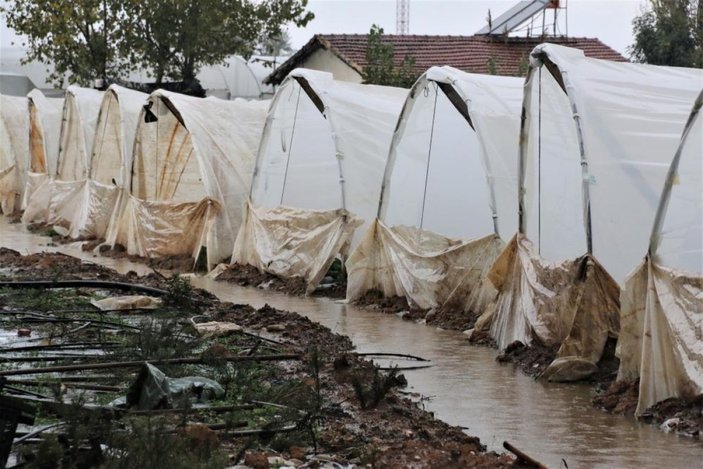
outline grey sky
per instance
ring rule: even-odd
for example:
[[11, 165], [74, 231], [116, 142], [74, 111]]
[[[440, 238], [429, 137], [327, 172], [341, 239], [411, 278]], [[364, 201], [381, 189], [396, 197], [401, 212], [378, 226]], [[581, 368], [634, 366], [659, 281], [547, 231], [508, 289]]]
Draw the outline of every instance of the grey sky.
[[[377, 23], [388, 33], [395, 33], [395, 0], [309, 0], [309, 8], [317, 17], [304, 28], [290, 28], [293, 46], [298, 49], [316, 33], [366, 33], [372, 24]], [[518, 0], [410, 0], [410, 34], [435, 34], [468, 35], [473, 34], [485, 25], [489, 8], [494, 19], [515, 4]], [[626, 53], [626, 49], [632, 42], [632, 20], [648, 2], [644, 0], [561, 0], [563, 4], [568, 4], [568, 31], [570, 36], [597, 37], [621, 53]], [[559, 22], [563, 33], [566, 26], [563, 17]]]

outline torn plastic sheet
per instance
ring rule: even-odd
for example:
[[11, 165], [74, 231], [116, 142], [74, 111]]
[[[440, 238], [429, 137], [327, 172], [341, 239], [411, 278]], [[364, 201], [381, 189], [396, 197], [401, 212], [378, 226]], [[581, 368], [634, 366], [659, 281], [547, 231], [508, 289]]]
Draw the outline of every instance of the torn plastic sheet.
[[225, 393], [225, 389], [215, 381], [204, 377], [193, 377], [171, 378], [166, 375], [160, 370], [147, 362], [141, 369], [136, 380], [130, 387], [125, 398], [118, 399], [111, 404], [115, 406], [125, 405], [130, 408], [135, 408], [139, 410], [147, 410], [185, 407], [194, 402], [203, 403], [213, 399], [223, 397]]
[[265, 271], [283, 277], [303, 277], [306, 281], [308, 294], [313, 291], [327, 272], [338, 253], [346, 254], [352, 237], [361, 220], [343, 209], [333, 210], [309, 210], [286, 207], [264, 208], [254, 208], [248, 203], [245, 209], [245, 217], [236, 241], [232, 258], [232, 263], [247, 264], [257, 267], [261, 271]]
[[486, 279], [488, 272], [505, 244], [496, 236], [492, 235], [469, 241], [454, 240], [429, 231], [402, 226], [389, 228], [377, 219], [346, 264], [348, 273], [347, 300], [354, 300], [362, 296], [365, 292], [373, 289], [381, 291], [385, 296], [403, 296], [419, 308], [426, 309], [451, 306], [478, 312], [483, 311], [495, 297], [496, 291]]
[[600, 360], [608, 337], [617, 337], [619, 329], [619, 287], [596, 260], [587, 255], [575, 260], [553, 263], [543, 260], [535, 253], [531, 243], [522, 235], [517, 234], [498, 258], [489, 274], [489, 279], [499, 291], [498, 298], [477, 321], [476, 330], [489, 327], [491, 335], [503, 350], [516, 339], [529, 346], [535, 337], [545, 345], [560, 345], [557, 358], [541, 375], [551, 381], [574, 381], [587, 377], [596, 368], [585, 365], [584, 361], [595, 365]]

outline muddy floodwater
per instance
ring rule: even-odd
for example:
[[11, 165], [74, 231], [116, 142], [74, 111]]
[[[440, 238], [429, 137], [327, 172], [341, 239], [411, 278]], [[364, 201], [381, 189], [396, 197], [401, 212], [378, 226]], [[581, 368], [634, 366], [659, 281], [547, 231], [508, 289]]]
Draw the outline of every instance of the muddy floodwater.
[[[509, 365], [500, 365], [495, 361], [496, 351], [488, 348], [469, 346], [463, 334], [419, 325], [323, 298], [301, 298], [195, 277], [192, 284], [210, 291], [223, 300], [260, 307], [267, 303], [276, 308], [295, 311], [330, 328], [335, 332], [350, 337], [360, 352], [391, 352], [417, 355], [432, 360], [432, 368], [404, 372], [410, 384], [407, 390], [424, 396], [423, 405], [443, 421], [466, 428], [469, 434], [477, 436], [491, 449], [502, 451], [502, 443], [505, 439], [550, 467], [564, 467], [562, 459], [572, 468], [587, 467], [660, 467], [703, 468], [703, 442], [661, 432], [653, 426], [639, 423], [631, 418], [609, 415], [592, 407], [590, 391], [587, 386], [542, 383], [526, 376]], [[104, 265], [125, 273], [131, 269], [143, 275], [151, 270], [147, 267], [122, 260], [110, 259], [83, 252], [77, 245], [47, 246], [50, 240], [27, 232], [21, 225], [10, 225], [0, 215], [0, 245], [26, 254], [42, 251], [58, 251]]]

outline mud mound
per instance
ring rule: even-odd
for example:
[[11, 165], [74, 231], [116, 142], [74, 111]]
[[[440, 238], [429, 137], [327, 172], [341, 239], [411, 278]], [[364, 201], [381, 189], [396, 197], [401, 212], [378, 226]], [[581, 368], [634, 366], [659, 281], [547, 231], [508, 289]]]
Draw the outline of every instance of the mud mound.
[[473, 328], [481, 313], [477, 313], [472, 311], [464, 311], [460, 309], [452, 308], [441, 308], [432, 319], [427, 321], [428, 324], [436, 325], [445, 329], [464, 331]]
[[656, 404], [645, 411], [640, 417], [641, 420], [658, 424], [667, 432], [674, 432], [688, 436], [699, 437], [700, 433], [703, 428], [703, 394], [690, 399], [682, 398], [673, 398], [667, 399]]
[[596, 395], [592, 401], [594, 405], [610, 413], [632, 416], [637, 406], [638, 396], [639, 380], [633, 381], [615, 381], [603, 391]]
[[[232, 264], [216, 278], [218, 280], [225, 281], [246, 287], [255, 287], [296, 296], [303, 296], [306, 294], [307, 284], [303, 278], [283, 278], [267, 272], [261, 272], [255, 267], [250, 265]], [[344, 298], [346, 294], [346, 283], [339, 282], [321, 285], [313, 292], [311, 296], [322, 296], [332, 298]]]
[[558, 346], [546, 346], [535, 340], [532, 345], [527, 346], [518, 340], [508, 345], [502, 354], [495, 359], [501, 363], [512, 363], [529, 376], [536, 376], [542, 373], [552, 361], [557, 357]]

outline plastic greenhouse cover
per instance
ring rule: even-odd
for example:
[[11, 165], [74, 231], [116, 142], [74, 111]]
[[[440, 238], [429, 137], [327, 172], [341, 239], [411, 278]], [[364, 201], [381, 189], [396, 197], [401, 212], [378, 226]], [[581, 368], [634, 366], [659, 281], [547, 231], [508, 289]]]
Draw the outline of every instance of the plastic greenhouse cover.
[[103, 92], [71, 85], [66, 91], [63, 114], [57, 172], [56, 175], [59, 180], [70, 181], [82, 180], [88, 177], [90, 166], [90, 153], [92, 149], [98, 115], [102, 100]]
[[93, 147], [91, 155], [90, 178], [104, 184], [110, 184], [114, 181], [116, 185], [122, 187], [129, 178], [131, 170], [133, 145], [138, 122], [142, 109], [148, 98], [148, 94], [132, 90], [112, 84], [106, 91], [101, 104]]
[[[350, 83], [334, 80], [332, 74], [304, 69], [295, 69], [278, 89], [271, 107], [259, 150], [251, 194], [252, 203], [257, 207], [275, 207], [280, 205], [309, 210], [331, 210], [343, 208], [360, 217], [367, 225], [376, 215], [385, 164], [392, 135], [408, 90], [398, 88]], [[355, 240], [359, 239], [361, 230], [357, 230]]]
[[19, 208], [25, 184], [29, 151], [29, 132], [28, 101], [26, 97], [20, 97], [0, 95], [0, 196], [1, 212], [10, 213]]
[[[517, 231], [517, 166], [519, 123], [522, 99], [523, 79], [471, 74], [448, 67], [432, 67], [420, 78], [407, 99], [391, 147], [379, 212], [381, 221], [390, 226], [401, 225], [419, 228], [455, 238], [473, 239], [495, 232], [507, 241]], [[450, 90], [466, 107], [467, 117], [460, 113], [442, 88]]]
[[62, 112], [64, 98], [48, 98], [38, 89], [34, 89], [28, 94], [31, 125], [30, 145], [31, 157], [31, 164], [29, 168], [30, 172], [56, 174], [60, 139]]
[[[199, 203], [206, 198], [212, 199], [220, 207], [211, 230], [207, 230], [208, 261], [211, 265], [231, 255], [234, 239], [242, 219], [242, 209], [249, 191], [255, 153], [263, 127], [268, 101], [248, 101], [241, 99], [229, 101], [213, 98], [199, 99], [158, 89], [149, 96], [149, 112], [142, 111], [135, 141], [131, 189], [134, 204], [141, 200], [150, 204]], [[168, 212], [164, 207], [155, 208], [162, 216]], [[148, 210], [148, 206], [142, 205], [138, 210]], [[150, 230], [148, 226], [136, 228]], [[156, 119], [148, 119], [148, 114]]]
[[[612, 276], [619, 282], [638, 264], [649, 243], [649, 236], [667, 170], [690, 111], [690, 106], [703, 85], [703, 70], [611, 62], [585, 57], [582, 51], [544, 43], [533, 50], [524, 101], [526, 117], [522, 135], [520, 189], [523, 213], [521, 229], [534, 243], [540, 255], [552, 261], [578, 257], [589, 250], [589, 234], [593, 253]], [[558, 70], [557, 78], [550, 72]]]
[[652, 233], [652, 250], [657, 263], [697, 277], [703, 277], [703, 118], [700, 110], [703, 103], [703, 90], [697, 99], [681, 144], [672, 163], [660, 203], [659, 214]]

